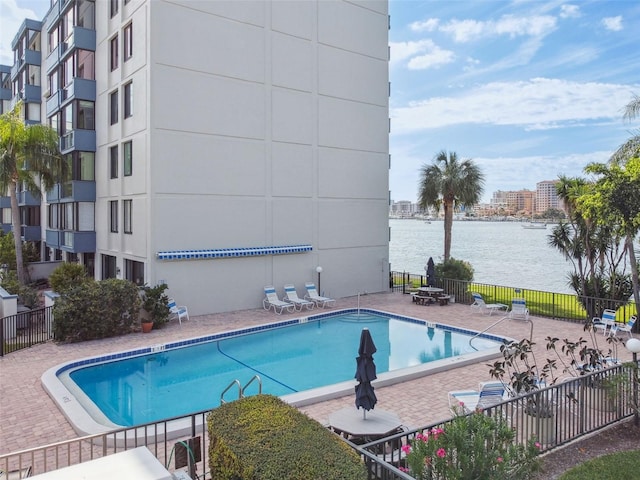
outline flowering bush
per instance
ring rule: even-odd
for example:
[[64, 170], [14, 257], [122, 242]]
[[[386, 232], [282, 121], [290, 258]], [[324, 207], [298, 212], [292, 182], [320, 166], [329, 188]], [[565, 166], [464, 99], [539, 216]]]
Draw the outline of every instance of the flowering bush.
[[526, 445], [514, 444], [515, 433], [502, 418], [488, 417], [480, 409], [469, 415], [458, 414], [445, 429], [435, 428], [417, 435], [410, 445], [403, 446], [408, 468], [403, 469], [417, 479], [424, 480], [493, 480], [524, 479], [529, 478], [538, 468], [539, 463], [537, 457], [540, 445], [532, 438]]

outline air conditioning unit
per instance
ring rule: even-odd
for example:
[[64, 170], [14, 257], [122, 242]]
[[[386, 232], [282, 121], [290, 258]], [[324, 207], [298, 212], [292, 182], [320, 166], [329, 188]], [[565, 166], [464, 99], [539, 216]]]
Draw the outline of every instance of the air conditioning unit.
[[50, 89], [47, 89], [44, 93], [44, 98], [48, 99], [51, 95], [51, 93]]

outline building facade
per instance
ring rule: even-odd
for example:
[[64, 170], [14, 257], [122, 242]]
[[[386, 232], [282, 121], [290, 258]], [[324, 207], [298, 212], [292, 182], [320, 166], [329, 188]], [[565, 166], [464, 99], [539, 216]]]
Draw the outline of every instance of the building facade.
[[386, 1], [258, 1], [69, 0], [56, 2], [40, 24], [41, 76], [40, 119], [58, 130], [70, 174], [45, 196], [42, 212], [42, 241], [45, 258], [83, 262], [97, 279], [118, 277], [142, 284], [168, 283], [169, 294], [195, 314], [254, 308], [261, 305], [264, 285], [297, 284], [300, 294], [305, 281], [317, 281], [316, 266], [322, 266], [322, 289], [328, 295], [340, 297], [388, 289], [388, 183], [389, 153], [388, 14]]

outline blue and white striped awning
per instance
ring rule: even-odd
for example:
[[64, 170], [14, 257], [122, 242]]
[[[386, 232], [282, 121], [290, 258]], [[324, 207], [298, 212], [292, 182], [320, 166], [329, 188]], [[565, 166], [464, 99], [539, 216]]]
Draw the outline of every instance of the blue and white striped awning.
[[203, 259], [214, 259], [236, 257], [291, 254], [307, 252], [312, 251], [312, 245], [290, 245], [288, 246], [254, 247], [240, 248], [213, 249], [197, 250], [175, 250], [158, 252], [156, 257], [160, 260], [180, 260]]

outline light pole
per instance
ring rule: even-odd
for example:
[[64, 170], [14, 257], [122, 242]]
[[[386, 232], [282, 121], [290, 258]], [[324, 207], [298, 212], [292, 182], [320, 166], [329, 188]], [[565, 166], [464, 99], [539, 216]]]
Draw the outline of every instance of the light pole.
[[320, 266], [317, 266], [316, 269], [317, 274], [318, 278], [318, 294], [321, 295], [322, 295], [321, 284], [321, 274], [323, 270], [324, 269]]
[[640, 407], [638, 404], [638, 385], [639, 381], [638, 374], [638, 365], [637, 354], [640, 353], [640, 340], [633, 338], [627, 340], [625, 345], [628, 350], [632, 352], [633, 358], [633, 380], [634, 424], [636, 427], [640, 426]]

